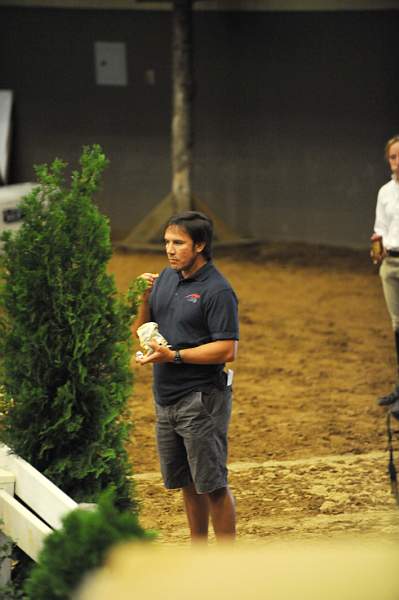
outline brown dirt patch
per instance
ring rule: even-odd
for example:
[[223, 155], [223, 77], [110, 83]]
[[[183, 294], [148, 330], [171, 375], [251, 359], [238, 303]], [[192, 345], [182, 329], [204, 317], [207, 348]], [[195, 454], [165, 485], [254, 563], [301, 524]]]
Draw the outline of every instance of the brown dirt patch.
[[[287, 246], [273, 244], [216, 254], [215, 263], [231, 282], [240, 300], [241, 337], [238, 358], [235, 363], [234, 406], [230, 435], [231, 486], [237, 499], [240, 537], [253, 538], [289, 534], [301, 537], [346, 529], [365, 532], [399, 531], [386, 475], [386, 442], [384, 412], [374, 404], [377, 396], [388, 391], [394, 382], [395, 372], [393, 339], [377, 273], [366, 253], [294, 244]], [[157, 473], [158, 463], [154, 441], [150, 368], [135, 368], [135, 384], [132, 402], [135, 430], [129, 450], [138, 477], [137, 484], [142, 504], [142, 522], [159, 530], [165, 541], [181, 541], [187, 537], [179, 494], [163, 492]], [[167, 263], [161, 254], [114, 254], [110, 266], [120, 290], [125, 290], [132, 279], [144, 271], [159, 272]], [[344, 466], [339, 469], [333, 457], [338, 457]], [[392, 529], [383, 520], [395, 521]]]

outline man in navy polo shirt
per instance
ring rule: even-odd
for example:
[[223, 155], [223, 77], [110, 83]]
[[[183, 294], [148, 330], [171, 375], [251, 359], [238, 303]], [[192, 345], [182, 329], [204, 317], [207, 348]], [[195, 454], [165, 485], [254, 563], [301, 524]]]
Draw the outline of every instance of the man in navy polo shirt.
[[211, 221], [204, 214], [194, 211], [186, 211], [171, 218], [166, 225], [164, 235], [166, 252], [170, 265], [161, 274], [147, 273], [142, 274], [148, 285], [133, 327], [134, 333], [144, 322], [153, 321], [158, 323], [160, 333], [167, 339], [170, 348], [151, 342], [153, 352], [136, 361], [142, 364], [153, 364], [155, 402], [157, 417], [157, 442], [162, 473], [166, 489], [182, 488], [184, 503], [192, 539], [197, 541], [208, 537], [209, 515], [217, 538], [233, 538], [235, 534], [235, 513], [234, 500], [227, 482], [227, 434], [231, 411], [232, 389], [224, 369], [225, 363], [235, 359], [239, 337], [237, 299], [232, 287], [211, 262], [213, 229]]

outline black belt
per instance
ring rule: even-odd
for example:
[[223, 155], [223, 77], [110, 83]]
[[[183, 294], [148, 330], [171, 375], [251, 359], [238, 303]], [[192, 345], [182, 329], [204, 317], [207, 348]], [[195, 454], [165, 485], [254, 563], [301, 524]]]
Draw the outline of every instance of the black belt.
[[387, 250], [387, 255], [390, 256], [395, 257], [399, 257], [399, 251], [393, 250]]

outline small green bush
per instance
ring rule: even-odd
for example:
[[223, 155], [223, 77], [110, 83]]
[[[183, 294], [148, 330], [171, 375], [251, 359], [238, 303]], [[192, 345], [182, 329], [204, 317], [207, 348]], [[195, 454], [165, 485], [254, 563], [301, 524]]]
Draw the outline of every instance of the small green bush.
[[[16, 584], [13, 580], [8, 583], [0, 586], [0, 596], [1, 600], [27, 600], [27, 598], [20, 586]], [[3, 542], [0, 546], [0, 569], [3, 565], [3, 561], [7, 560], [12, 558], [14, 545], [11, 539], [10, 539], [5, 536], [4, 535]], [[0, 530], [2, 524], [0, 521]]]
[[80, 160], [80, 170], [72, 171], [69, 187], [64, 178], [66, 164], [57, 158], [51, 165], [36, 166], [38, 185], [22, 203], [24, 222], [17, 234], [4, 233], [3, 278], [0, 293], [1, 356], [0, 373], [2, 378], [1, 403], [6, 410], [1, 422], [0, 438], [8, 445], [77, 501], [96, 501], [100, 493], [111, 484], [115, 486], [118, 506], [127, 506], [133, 503], [130, 479], [131, 469], [125, 448], [128, 435], [127, 402], [132, 390], [132, 374], [130, 366], [132, 307], [137, 306], [137, 291], [131, 290], [129, 300], [118, 297], [113, 278], [105, 270], [112, 253], [108, 221], [92, 202], [107, 160], [100, 147], [85, 147]]
[[74, 591], [89, 571], [99, 567], [103, 564], [108, 551], [113, 546], [118, 543], [135, 539], [140, 540], [148, 540], [154, 537], [152, 533], [146, 532], [140, 527], [136, 515], [130, 512], [119, 512], [115, 507], [113, 501], [113, 494], [112, 490], [103, 493], [95, 510], [78, 509], [68, 514], [63, 520], [63, 528], [49, 535], [46, 539], [37, 564], [33, 569], [25, 585], [25, 590], [30, 600], [69, 600]]

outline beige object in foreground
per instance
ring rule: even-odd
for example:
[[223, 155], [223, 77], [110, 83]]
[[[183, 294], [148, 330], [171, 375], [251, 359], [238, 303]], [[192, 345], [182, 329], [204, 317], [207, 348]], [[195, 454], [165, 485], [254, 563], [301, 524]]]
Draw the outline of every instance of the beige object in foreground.
[[158, 324], [155, 322], [146, 322], [140, 326], [137, 330], [137, 334], [140, 340], [140, 344], [145, 350], [148, 355], [154, 352], [153, 348], [149, 344], [150, 341], [154, 341], [160, 345], [170, 347], [167, 341], [158, 330]]
[[294, 542], [283, 544], [223, 545], [215, 547], [189, 548], [163, 548], [135, 543], [114, 549], [104, 568], [93, 574], [74, 599], [79, 600], [108, 600], [113, 597], [122, 600], [157, 600], [161, 598], [177, 600], [202, 600], [206, 599], [231, 600], [398, 600], [397, 568], [399, 551], [392, 541], [376, 540], [366, 542], [360, 538], [349, 537], [338, 541], [328, 540], [316, 543]]

